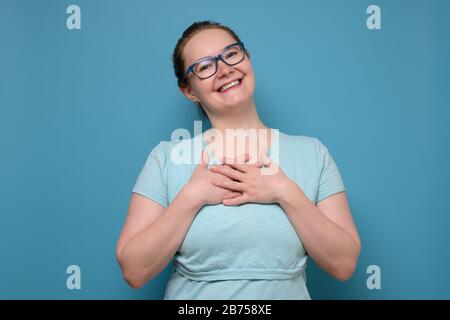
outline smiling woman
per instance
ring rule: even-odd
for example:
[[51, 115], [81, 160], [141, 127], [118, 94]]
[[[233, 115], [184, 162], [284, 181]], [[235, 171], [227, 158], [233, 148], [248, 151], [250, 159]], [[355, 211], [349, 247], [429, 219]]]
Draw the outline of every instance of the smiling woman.
[[[126, 281], [134, 288], [139, 288], [156, 276], [174, 259], [174, 268], [166, 288], [165, 299], [310, 299], [306, 284], [306, 264], [308, 255], [322, 268], [339, 280], [347, 280], [354, 271], [360, 251], [360, 241], [348, 205], [343, 181], [336, 164], [328, 149], [317, 138], [279, 133], [263, 124], [258, 115], [253, 96], [255, 88], [255, 77], [247, 48], [231, 29], [215, 22], [203, 21], [195, 23], [186, 29], [176, 45], [173, 56], [174, 68], [180, 90], [189, 99], [198, 104], [209, 118], [212, 128], [227, 139], [226, 130], [235, 129], [245, 134], [254, 130], [267, 130], [272, 134], [247, 136], [250, 141], [266, 139], [265, 143], [250, 143], [250, 148], [239, 154], [229, 148], [223, 150], [224, 157], [219, 159], [207, 152], [209, 146], [203, 137], [210, 131], [182, 141], [161, 141], [150, 153], [133, 189], [128, 215], [117, 245], [117, 258]], [[172, 159], [172, 152], [181, 145], [183, 149], [200, 144], [204, 150], [193, 163], [175, 163]], [[257, 163], [250, 162], [249, 152], [259, 155]], [[275, 169], [269, 174], [262, 174], [263, 168]], [[269, 150], [279, 150], [276, 160]], [[210, 165], [211, 160], [217, 165]]]
[[[249, 104], [255, 88], [255, 80], [252, 65], [249, 59], [249, 54], [237, 35], [231, 29], [217, 24], [206, 22], [202, 22], [194, 24], [185, 31], [177, 44], [173, 57], [174, 67], [180, 89], [187, 98], [197, 103], [207, 115], [211, 123], [212, 127], [216, 128], [222, 121], [224, 112], [228, 113], [233, 109], [245, 110], [253, 115], [245, 118], [254, 120], [254, 125], [265, 127], [260, 121], [253, 103]], [[232, 84], [238, 84], [230, 90]], [[247, 104], [251, 108], [242, 108]], [[235, 128], [230, 125], [226, 128]]]

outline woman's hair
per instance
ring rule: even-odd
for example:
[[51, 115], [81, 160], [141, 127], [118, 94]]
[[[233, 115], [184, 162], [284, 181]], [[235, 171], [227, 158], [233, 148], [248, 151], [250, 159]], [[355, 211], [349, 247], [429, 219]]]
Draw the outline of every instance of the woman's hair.
[[[237, 42], [241, 41], [237, 34], [233, 30], [228, 27], [221, 24], [213, 21], [208, 20], [206, 21], [199, 21], [195, 22], [188, 27], [183, 33], [180, 39], [178, 40], [173, 52], [172, 58], [173, 66], [178, 85], [180, 87], [187, 87], [187, 81], [184, 76], [185, 74], [185, 70], [184, 61], [182, 56], [183, 50], [187, 42], [197, 33], [203, 30], [216, 28], [221, 29], [225, 31], [231, 35]], [[208, 118], [200, 103], [196, 103], [200, 109], [201, 116]], [[247, 56], [249, 59], [249, 54], [247, 50], [245, 50]]]

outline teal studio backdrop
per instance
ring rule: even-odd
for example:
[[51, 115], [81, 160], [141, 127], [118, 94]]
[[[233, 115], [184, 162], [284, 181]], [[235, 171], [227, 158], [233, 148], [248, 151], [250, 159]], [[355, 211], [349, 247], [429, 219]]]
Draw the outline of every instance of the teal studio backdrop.
[[[334, 280], [310, 261], [308, 268], [308, 286], [313, 299], [450, 299], [450, 214], [448, 196], [450, 188], [449, 114], [450, 36], [450, 1], [255, 1], [112, 1], [58, 0], [36, 1], [0, 0], [0, 214], [0, 299], [162, 299], [172, 263], [155, 279], [138, 291], [126, 286], [115, 258], [115, 246], [126, 215], [132, 187], [150, 150], [161, 140], [169, 140], [173, 129], [185, 128], [193, 132], [193, 122], [199, 118], [196, 107], [184, 98], [178, 90], [171, 63], [171, 53], [183, 30], [195, 20], [212, 19], [234, 28], [250, 51], [256, 75], [256, 104], [264, 123], [287, 133], [317, 137], [329, 148], [343, 176], [353, 216], [361, 236], [363, 247], [357, 269], [348, 283]], [[81, 289], [69, 290], [66, 285], [70, 265], [80, 266]], [[373, 4], [380, 8], [381, 29], [369, 29], [367, 8]], [[81, 9], [81, 29], [69, 29], [66, 23], [72, 14], [66, 11], [71, 4]], [[379, 266], [381, 288], [370, 289], [371, 266]]]

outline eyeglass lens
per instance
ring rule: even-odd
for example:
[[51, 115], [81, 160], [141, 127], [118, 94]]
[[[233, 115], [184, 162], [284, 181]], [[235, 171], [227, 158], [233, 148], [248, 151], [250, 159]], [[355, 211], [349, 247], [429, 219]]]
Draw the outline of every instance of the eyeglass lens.
[[[202, 78], [206, 78], [212, 76], [216, 71], [217, 65], [215, 59], [210, 58], [199, 61], [194, 67], [193, 71], [198, 77]], [[240, 45], [236, 45], [226, 49], [222, 54], [222, 59], [229, 65], [234, 65], [238, 63], [243, 59], [244, 53]]]

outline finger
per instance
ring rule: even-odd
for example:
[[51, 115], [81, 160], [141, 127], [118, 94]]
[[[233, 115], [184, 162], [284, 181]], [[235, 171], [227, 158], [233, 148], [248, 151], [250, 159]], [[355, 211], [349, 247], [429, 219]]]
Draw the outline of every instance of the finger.
[[230, 163], [227, 165], [234, 169], [242, 173], [248, 173], [250, 171], [251, 165], [247, 164], [240, 164]]
[[200, 166], [205, 167], [203, 168], [207, 168], [207, 167], [209, 163], [209, 155], [206, 149], [203, 149], [201, 154], [200, 161]]
[[245, 153], [236, 158], [236, 163], [242, 163], [240, 164], [248, 162], [250, 160], [250, 156], [249, 153]]
[[243, 164], [249, 160], [249, 156], [248, 153], [246, 153], [237, 157], [228, 157], [224, 156], [220, 157], [221, 164]]
[[252, 156], [248, 153], [244, 153], [244, 154], [236, 158], [236, 161], [232, 161], [234, 160], [229, 158], [224, 162], [228, 162], [232, 164], [244, 164], [254, 168], [260, 168], [261, 166], [261, 164], [259, 160], [258, 161], [258, 156], [254, 157], [250, 157]]
[[225, 165], [225, 164], [228, 165], [233, 168], [244, 173], [247, 173], [249, 170], [249, 165], [248, 165], [244, 163], [240, 162], [240, 165], [236, 160], [236, 159], [224, 157], [223, 157], [219, 160], [221, 160], [221, 163]]
[[268, 155], [267, 150], [263, 149], [260, 154], [260, 161], [263, 167], [269, 167], [271, 164], [271, 160]]
[[258, 161], [254, 162], [256, 161], [251, 161], [253, 162], [247, 162], [246, 164], [251, 167], [257, 168], [261, 168], [262, 166], [260, 162]]
[[230, 191], [224, 198], [225, 199], [230, 199], [238, 197], [242, 195], [242, 193], [240, 192], [234, 192]]
[[222, 202], [223, 204], [228, 206], [233, 205], [238, 205], [243, 204], [247, 202], [248, 202], [246, 196], [244, 195], [243, 195], [230, 199], [224, 199]]
[[[260, 162], [259, 161], [257, 156], [255, 157], [251, 157], [247, 152], [243, 157], [244, 163], [249, 166], [255, 168], [260, 168], [261, 166]], [[239, 164], [242, 162], [236, 162]]]
[[216, 186], [231, 190], [232, 191], [237, 191], [244, 192], [245, 190], [246, 189], [244, 184], [240, 182], [233, 181], [217, 180], [213, 180], [212, 184]]
[[[248, 166], [259, 168], [263, 165], [261, 165], [260, 156], [259, 158], [257, 154], [256, 157], [252, 157], [248, 154], [250, 153], [245, 153], [243, 157], [244, 157], [244, 160], [245, 164], [250, 165]], [[240, 164], [240, 162], [236, 162], [239, 164]]]
[[273, 175], [277, 174], [280, 168], [278, 164], [279, 163], [277, 163], [268, 157], [267, 153], [262, 153], [261, 156], [261, 161], [263, 165], [263, 166], [260, 170], [260, 174], [263, 175]]
[[243, 173], [239, 171], [234, 169], [228, 165], [215, 165], [210, 167], [210, 170], [217, 173], [221, 174], [230, 178], [234, 180], [242, 181], [243, 177]]

